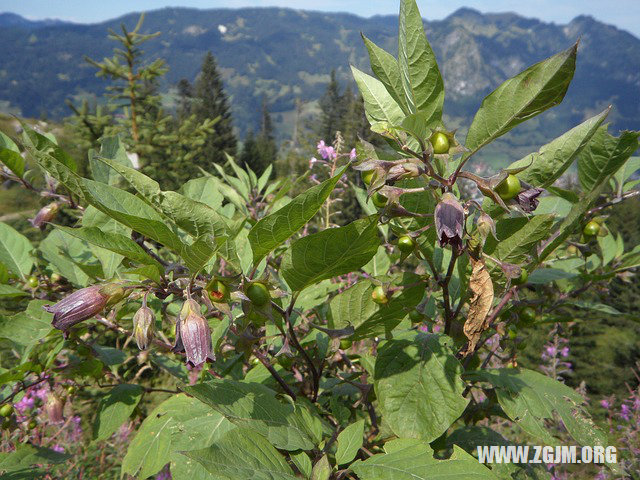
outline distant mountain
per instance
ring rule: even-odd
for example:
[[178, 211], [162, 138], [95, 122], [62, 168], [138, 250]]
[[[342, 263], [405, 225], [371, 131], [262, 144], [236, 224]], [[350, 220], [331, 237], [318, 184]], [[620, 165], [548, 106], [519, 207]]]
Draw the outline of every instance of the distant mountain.
[[70, 24], [67, 22], [56, 19], [47, 19], [34, 21], [26, 19], [19, 15], [8, 12], [0, 13], [0, 28], [11, 27], [18, 27], [28, 29], [36, 29], [48, 26], [61, 25]]
[[[164, 57], [170, 66], [167, 89], [181, 78], [194, 79], [206, 51], [211, 50], [217, 58], [232, 100], [237, 126], [243, 131], [252, 126], [258, 117], [262, 97], [266, 96], [281, 125], [287, 122], [297, 97], [309, 101], [319, 98], [323, 92], [331, 69], [335, 67], [342, 82], [350, 81], [349, 63], [368, 71], [368, 59], [360, 37], [361, 31], [391, 53], [397, 50], [397, 16], [363, 18], [349, 14], [314, 12], [275, 8], [214, 9], [167, 8], [147, 13], [143, 30], [147, 32], [161, 31], [162, 35], [145, 46], [149, 58]], [[442, 21], [427, 22], [426, 30], [443, 72], [447, 94], [447, 109], [453, 124], [467, 125], [484, 96], [503, 81], [529, 66], [566, 48], [580, 38], [577, 72], [565, 102], [542, 117], [546, 133], [557, 135], [612, 103], [616, 107], [610, 119], [618, 129], [640, 127], [640, 38], [584, 15], [565, 25], [552, 24], [510, 13], [486, 15], [464, 7]], [[24, 116], [36, 116], [44, 112], [55, 117], [69, 114], [63, 102], [68, 98], [102, 93], [106, 84], [84, 60], [85, 55], [98, 59], [109, 56], [115, 44], [107, 39], [108, 28], [117, 29], [122, 22], [131, 29], [139, 18], [136, 12], [117, 19], [92, 25], [66, 24], [44, 25], [9, 14], [0, 14], [0, 109], [18, 109]], [[514, 144], [530, 141], [515, 136]]]

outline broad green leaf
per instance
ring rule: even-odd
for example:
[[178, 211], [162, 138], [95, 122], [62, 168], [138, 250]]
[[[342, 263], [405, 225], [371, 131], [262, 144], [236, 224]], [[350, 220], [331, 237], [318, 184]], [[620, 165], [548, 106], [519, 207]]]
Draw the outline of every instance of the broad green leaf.
[[57, 145], [55, 138], [52, 134], [47, 134], [43, 135], [35, 131], [26, 122], [20, 122], [23, 129], [23, 133], [22, 137], [26, 148], [32, 153], [34, 149], [41, 152], [48, 154], [73, 172], [77, 172], [77, 165], [74, 159]]
[[180, 252], [183, 244], [180, 239], [167, 225], [168, 221], [141, 199], [130, 193], [112, 186], [84, 179], [83, 185], [87, 201], [95, 207], [121, 223], [138, 232], [168, 247], [176, 252]]
[[[104, 143], [102, 148], [106, 148], [105, 152], [108, 155], [101, 155], [94, 157], [120, 175], [144, 198], [152, 204], [157, 204], [160, 191], [160, 186], [156, 181], [138, 171], [131, 166], [130, 162], [127, 164], [121, 160], [121, 159], [113, 149], [118, 147], [114, 144], [109, 143], [105, 147]], [[113, 153], [113, 156], [109, 156], [108, 153]]]
[[[4, 454], [0, 458], [0, 471], [13, 472], [18, 472], [27, 473], [28, 469], [34, 467], [39, 464], [56, 464], [61, 463], [69, 459], [70, 455], [64, 454], [45, 448], [28, 444], [17, 444], [15, 451]], [[5, 478], [9, 479], [14, 478], [12, 475], [7, 475]]]
[[0, 149], [7, 149], [17, 153], [20, 151], [18, 147], [14, 141], [7, 135], [0, 131]]
[[33, 266], [33, 259], [30, 253], [33, 247], [27, 238], [16, 230], [4, 222], [0, 222], [0, 262], [4, 264], [10, 271], [24, 279], [29, 275]]
[[320, 281], [357, 270], [371, 260], [377, 251], [380, 242], [377, 233], [378, 216], [374, 215], [367, 218], [355, 221], [343, 227], [327, 229], [300, 239], [293, 243], [285, 254], [282, 263], [281, 271], [284, 278], [291, 289], [299, 292], [308, 286]]
[[297, 452], [291, 452], [290, 455], [291, 460], [298, 469], [307, 480], [311, 477], [313, 466], [311, 461], [307, 453], [303, 451]]
[[170, 427], [173, 421], [171, 417], [167, 416], [163, 416], [157, 417], [150, 415], [141, 425], [136, 435], [129, 445], [127, 452], [122, 462], [121, 471], [121, 476], [128, 474], [143, 479], [155, 474], [160, 471], [169, 460], [171, 437]]
[[279, 210], [259, 220], [251, 229], [248, 236], [253, 253], [253, 262], [257, 265], [261, 259], [303, 227], [307, 222], [311, 220], [329, 196], [348, 167], [344, 167], [334, 176], [300, 194]]
[[597, 238], [598, 243], [601, 251], [602, 261], [602, 266], [606, 266], [616, 257], [617, 251], [617, 242], [615, 236], [609, 232], [606, 236]]
[[92, 173], [93, 180], [111, 185], [116, 185], [120, 176], [117, 172], [100, 159], [109, 159], [110, 161], [118, 163], [126, 167], [132, 167], [131, 162], [126, 153], [124, 146], [116, 135], [111, 137], [103, 137], [101, 140], [101, 148], [99, 153], [92, 149], [88, 152], [89, 165]]
[[252, 383], [240, 382], [228, 379], [209, 381], [191, 386], [185, 387], [185, 392], [204, 402], [223, 415], [231, 422], [241, 427], [247, 427], [266, 437], [275, 447], [286, 450], [311, 449], [314, 444], [310, 427], [300, 405], [295, 408], [293, 404], [283, 403], [277, 400], [274, 391], [258, 383]]
[[217, 187], [217, 181], [212, 177], [201, 177], [190, 180], [181, 187], [181, 193], [188, 198], [205, 204], [214, 209], [220, 208], [224, 200], [224, 196]]
[[427, 444], [411, 446], [391, 453], [377, 454], [364, 461], [359, 460], [350, 466], [360, 480], [448, 480], [453, 479], [496, 480], [496, 476], [476, 459], [458, 447], [454, 447], [454, 452], [448, 460], [436, 460]]
[[372, 71], [383, 84], [391, 96], [407, 115], [410, 113], [405, 96], [399, 65], [395, 57], [378, 46], [363, 34], [361, 34], [369, 54], [370, 62]]
[[420, 439], [430, 443], [446, 431], [465, 409], [468, 402], [462, 395], [465, 386], [460, 377], [463, 370], [451, 349], [452, 340], [446, 336], [418, 334], [412, 337], [390, 340], [380, 346], [375, 366], [375, 389], [381, 412], [391, 431], [398, 437]]
[[325, 453], [316, 463], [313, 467], [312, 471], [311, 480], [329, 480], [332, 470], [331, 466], [328, 459], [327, 455]]
[[43, 306], [52, 302], [40, 300], [31, 300], [24, 311], [11, 316], [0, 316], [0, 338], [6, 338], [19, 345], [28, 346], [37, 343], [42, 339], [46, 337], [53, 328], [51, 324], [53, 316], [42, 309]]
[[574, 440], [581, 445], [607, 445], [607, 436], [593, 423], [583, 405], [584, 401], [583, 397], [573, 389], [556, 380], [537, 372], [525, 369], [503, 368], [505, 369], [478, 370], [465, 374], [465, 379], [490, 383], [495, 389], [498, 400], [506, 415], [525, 431], [546, 444], [552, 445], [557, 442], [547, 424], [558, 417]]
[[415, 0], [401, 0], [399, 20], [398, 61], [400, 68], [401, 77], [410, 113], [422, 112], [426, 114], [427, 124], [432, 124], [441, 120], [444, 97], [444, 84], [433, 52], [424, 32], [423, 22]]
[[363, 440], [365, 421], [360, 419], [359, 421], [346, 427], [337, 437], [337, 450], [335, 455], [337, 464], [340, 465], [346, 464], [352, 461], [363, 444]]
[[510, 130], [517, 125], [529, 119], [558, 104], [562, 101], [574, 74], [577, 48], [577, 44], [564, 51], [532, 66], [514, 77], [506, 81], [493, 92], [484, 99], [480, 108], [476, 114], [468, 132], [465, 145], [472, 153]]
[[400, 107], [386, 89], [383, 83], [352, 66], [352, 72], [357, 85], [364, 100], [366, 114], [367, 118], [371, 124], [378, 122], [387, 122], [391, 125], [400, 124], [404, 117], [404, 113]]
[[602, 313], [608, 315], [622, 315], [622, 312], [611, 306], [600, 303], [581, 300], [576, 300], [570, 299], [563, 303], [567, 305], [572, 305], [589, 311]]
[[20, 297], [29, 296], [31, 295], [27, 292], [11, 285], [5, 284], [0, 283], [0, 298], [15, 298]]
[[521, 180], [537, 187], [545, 188], [551, 186], [570, 166], [590, 141], [610, 111], [610, 107], [606, 110], [580, 124], [541, 148], [538, 152], [528, 156], [510, 165], [509, 168], [529, 167], [515, 175]]
[[633, 181], [625, 184], [625, 183], [636, 171], [640, 170], [640, 157], [630, 157], [618, 171], [614, 176], [614, 178], [618, 187], [618, 191], [622, 192], [626, 191], [627, 186], [634, 183]]
[[104, 440], [110, 437], [130, 416], [138, 404], [144, 392], [143, 388], [137, 385], [129, 384], [120, 384], [115, 387], [106, 395], [102, 398], [100, 403], [93, 427], [93, 439], [97, 441]]
[[[4, 148], [0, 146], [0, 162], [6, 166], [12, 172], [19, 178], [23, 177], [25, 169], [25, 162], [23, 157], [19, 153], [8, 148]], [[2, 135], [1, 131], [0, 135]]]
[[[520, 264], [526, 261], [528, 255], [531, 255], [537, 243], [544, 239], [548, 238], [548, 234], [553, 224], [554, 216], [550, 215], [537, 215], [528, 219], [523, 217], [515, 218], [508, 218], [497, 222], [496, 230], [499, 241], [488, 241], [484, 251], [499, 260], [510, 263]], [[496, 270], [494, 265], [491, 270]]]
[[586, 191], [592, 190], [611, 175], [617, 172], [638, 148], [638, 139], [640, 132], [625, 131], [621, 133], [620, 137], [615, 137], [608, 133], [606, 124], [599, 128], [588, 145], [582, 152], [578, 159], [578, 175], [582, 188]]
[[89, 281], [89, 277], [82, 268], [78, 264], [92, 257], [89, 247], [81, 240], [66, 233], [61, 230], [56, 229], [51, 232], [40, 244], [38, 248], [45, 260], [47, 260], [54, 271], [60, 274], [70, 282], [78, 286], [83, 287], [87, 285]]
[[337, 295], [331, 300], [330, 305], [331, 314], [329, 322], [332, 329], [342, 329], [350, 325], [356, 328], [372, 316], [379, 308], [371, 299], [371, 293], [373, 290], [373, 285], [367, 281], [360, 281]]
[[555, 281], [560, 280], [577, 277], [577, 273], [567, 271], [559, 269], [551, 268], [542, 268], [534, 271], [528, 276], [527, 283], [534, 284], [544, 284], [551, 283]]
[[265, 480], [295, 480], [296, 476], [284, 457], [278, 452], [270, 442], [258, 433], [247, 428], [237, 428], [228, 432], [215, 443], [208, 448], [184, 452], [184, 455], [198, 462], [210, 472], [218, 476], [217, 478], [233, 480], [240, 479]]
[[108, 232], [96, 227], [88, 227], [74, 228], [59, 226], [55, 226], [60, 230], [70, 235], [102, 248], [116, 253], [138, 263], [145, 265], [151, 265], [155, 266], [162, 272], [162, 268], [158, 262], [150, 256], [134, 241], [130, 238], [120, 234]]

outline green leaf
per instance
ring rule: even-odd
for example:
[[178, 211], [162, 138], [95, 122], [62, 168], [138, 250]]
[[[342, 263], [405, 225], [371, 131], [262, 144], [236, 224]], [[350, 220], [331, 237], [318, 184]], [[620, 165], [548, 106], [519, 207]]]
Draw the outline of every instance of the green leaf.
[[35, 344], [47, 336], [52, 329], [51, 323], [53, 315], [43, 310], [43, 306], [52, 302], [40, 300], [31, 300], [24, 311], [11, 316], [0, 316], [0, 338], [6, 338], [20, 345], [27, 346]]
[[567, 305], [571, 305], [588, 310], [593, 312], [597, 312], [602, 313], [608, 315], [622, 315], [622, 312], [611, 306], [605, 304], [580, 300], [574, 300], [570, 299], [563, 303]]
[[[532, 254], [535, 247], [540, 241], [547, 238], [554, 221], [554, 215], [537, 215], [528, 219], [523, 217], [515, 218], [508, 218], [497, 222], [496, 229], [499, 242], [492, 241], [488, 241], [484, 251], [502, 261], [516, 264], [520, 264], [526, 261], [528, 255]], [[495, 270], [495, 265], [491, 270]]]
[[4, 264], [7, 268], [15, 274], [20, 276], [24, 280], [31, 271], [33, 264], [33, 259], [30, 254], [33, 247], [26, 237], [4, 222], [0, 222], [0, 262]]
[[598, 129], [592, 140], [582, 152], [578, 159], [578, 175], [582, 188], [587, 191], [591, 190], [604, 181], [611, 175], [617, 172], [638, 148], [638, 139], [640, 132], [623, 131], [619, 137], [615, 137], [608, 133], [606, 124]]
[[161, 265], [144, 251], [137, 243], [130, 238], [120, 234], [108, 232], [96, 227], [89, 227], [73, 228], [60, 226], [56, 226], [56, 228], [70, 235], [102, 248], [118, 254], [140, 264], [157, 266], [159, 271], [163, 271]]
[[369, 54], [370, 62], [372, 71], [383, 84], [391, 96], [407, 115], [410, 113], [406, 100], [399, 66], [395, 57], [378, 46], [363, 34], [361, 34]]
[[361, 447], [363, 443], [363, 440], [365, 421], [361, 420], [348, 426], [338, 435], [337, 440], [336, 463], [339, 465], [347, 464], [353, 460]]
[[348, 167], [344, 167], [334, 176], [300, 194], [279, 210], [259, 220], [251, 229], [248, 236], [253, 253], [253, 262], [257, 265], [261, 259], [303, 227], [317, 212], [331, 193]]
[[70, 282], [78, 286], [85, 287], [89, 281], [89, 275], [77, 264], [83, 261], [86, 261], [87, 257], [91, 257], [91, 253], [87, 245], [81, 240], [66, 233], [61, 230], [55, 229], [40, 244], [38, 248], [44, 259], [48, 261], [53, 270], [58, 272]]
[[221, 207], [224, 200], [224, 196], [217, 187], [219, 181], [218, 181], [212, 177], [201, 177], [190, 180], [181, 187], [181, 193], [188, 198], [205, 204], [213, 209], [217, 209]]
[[228, 432], [214, 444], [205, 449], [183, 452], [186, 456], [200, 463], [210, 472], [218, 476], [218, 478], [231, 480], [238, 479], [267, 480], [295, 480], [296, 476], [284, 457], [278, 452], [270, 442], [257, 433], [247, 428], [237, 428]]
[[22, 136], [25, 146], [31, 153], [35, 150], [48, 154], [73, 172], [77, 172], [77, 165], [74, 159], [67, 153], [59, 147], [55, 141], [55, 137], [51, 134], [42, 135], [34, 130], [25, 122], [20, 122], [23, 129], [23, 136]]
[[428, 445], [416, 445], [389, 453], [375, 455], [364, 461], [360, 460], [351, 465], [351, 469], [357, 474], [360, 480], [439, 480], [462, 479], [493, 480], [497, 478], [488, 468], [481, 464], [473, 457], [457, 446], [454, 446], [454, 452], [448, 460], [438, 460], [434, 458], [431, 450]]
[[386, 89], [383, 83], [352, 66], [352, 72], [357, 85], [364, 100], [366, 114], [367, 118], [371, 124], [384, 121], [392, 125], [400, 124], [405, 115], [400, 106], [396, 102]]
[[330, 305], [331, 314], [330, 319], [330, 327], [334, 329], [343, 329], [350, 325], [356, 328], [367, 320], [378, 310], [378, 306], [372, 301], [371, 294], [373, 290], [373, 285], [367, 281], [360, 281], [337, 295], [331, 300]]
[[10, 170], [19, 178], [23, 177], [25, 169], [25, 161], [18, 151], [15, 151], [9, 148], [2, 147], [2, 138], [3, 134], [0, 131], [0, 162], [4, 164]]
[[473, 153], [519, 124], [558, 104], [562, 101], [574, 74], [577, 48], [577, 43], [567, 50], [536, 64], [505, 82], [483, 100], [481, 107], [476, 114], [468, 132], [465, 146]]
[[284, 255], [281, 270], [283, 276], [290, 288], [295, 291], [301, 291], [306, 287], [322, 280], [351, 272], [358, 269], [371, 260], [377, 251], [380, 242], [377, 233], [378, 216], [374, 215], [367, 218], [355, 221], [343, 227], [327, 229], [300, 239], [293, 243]]
[[115, 387], [106, 395], [102, 399], [100, 403], [93, 427], [93, 439], [96, 441], [104, 440], [110, 437], [131, 415], [138, 404], [144, 392], [143, 388], [137, 385], [127, 384], [120, 384]]
[[577, 273], [565, 271], [560, 269], [550, 268], [542, 268], [534, 271], [528, 276], [527, 283], [534, 284], [544, 284], [551, 283], [555, 281], [560, 280], [577, 277]]
[[[28, 444], [16, 444], [16, 450], [0, 457], [0, 471], [13, 472], [23, 471], [38, 464], [56, 464], [61, 463], [69, 459], [70, 455], [59, 453], [49, 449]], [[7, 478], [11, 478], [9, 475]]]
[[290, 455], [291, 460], [298, 469], [307, 480], [311, 477], [313, 466], [309, 457], [303, 450], [298, 452], [291, 452]]
[[499, 403], [505, 413], [516, 425], [546, 444], [553, 445], [556, 441], [552, 435], [547, 423], [558, 416], [571, 436], [581, 445], [607, 445], [607, 437], [592, 421], [583, 405], [584, 401], [581, 395], [569, 387], [558, 381], [537, 372], [525, 369], [503, 368], [505, 369], [478, 370], [465, 374], [465, 379], [474, 381], [487, 382], [494, 386]]
[[524, 158], [510, 165], [509, 169], [530, 166], [516, 175], [520, 180], [538, 187], [545, 188], [551, 186], [570, 166], [590, 141], [610, 111], [610, 107], [599, 114], [589, 119], [542, 147], [538, 152]]
[[190, 394], [222, 414], [230, 421], [238, 426], [250, 428], [264, 436], [277, 448], [288, 450], [308, 450], [314, 447], [311, 428], [300, 404], [295, 408], [293, 404], [280, 402], [276, 399], [274, 391], [258, 383], [248, 383], [225, 379], [209, 381], [192, 386], [185, 387], [185, 392]]
[[110, 185], [116, 185], [120, 176], [117, 172], [101, 159], [107, 159], [129, 168], [133, 167], [126, 153], [124, 146], [120, 141], [119, 137], [115, 136], [110, 137], [103, 137], [101, 140], [101, 148], [99, 153], [92, 149], [88, 153], [89, 164], [92, 174], [94, 180], [100, 182]]
[[413, 337], [389, 340], [379, 348], [375, 368], [375, 390], [383, 417], [391, 430], [398, 437], [415, 438], [430, 442], [434, 440], [447, 430], [466, 408], [468, 400], [462, 396], [465, 386], [460, 377], [463, 369], [451, 350], [451, 339], [445, 336], [417, 334]]
[[415, 0], [402, 0], [400, 5], [398, 51], [398, 63], [400, 67], [401, 77], [410, 112], [426, 112], [427, 124], [433, 124], [441, 119], [444, 100], [444, 84], [433, 52], [424, 32], [423, 22]]
[[313, 467], [311, 478], [311, 480], [329, 480], [332, 470], [327, 456], [325, 453], [316, 463]]
[[27, 297], [31, 295], [25, 291], [8, 284], [0, 284], [0, 298], [15, 298], [27, 296]]
[[170, 426], [172, 423], [172, 418], [167, 416], [155, 417], [150, 415], [142, 424], [136, 435], [129, 445], [127, 452], [122, 462], [121, 471], [121, 476], [128, 474], [143, 479], [155, 474], [161, 470], [168, 461], [170, 450], [171, 437]]
[[141, 199], [130, 193], [112, 186], [84, 179], [83, 185], [87, 200], [92, 205], [114, 219], [134, 230], [168, 247], [176, 252], [180, 252], [183, 244], [180, 239], [167, 225], [167, 220]]
[[153, 204], [157, 204], [160, 193], [160, 186], [156, 181], [138, 171], [132, 167], [130, 161], [127, 165], [118, 154], [119, 145], [110, 142], [116, 142], [110, 138], [107, 144], [103, 144], [101, 154], [103, 151], [108, 154], [94, 157], [120, 175], [144, 198], [149, 202]]

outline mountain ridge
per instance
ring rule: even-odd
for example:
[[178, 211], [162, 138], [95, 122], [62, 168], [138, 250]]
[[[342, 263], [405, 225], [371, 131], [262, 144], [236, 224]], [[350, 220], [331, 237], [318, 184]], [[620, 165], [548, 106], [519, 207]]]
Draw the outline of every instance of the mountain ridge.
[[[367, 18], [348, 13], [332, 13], [271, 7], [202, 9], [168, 7], [146, 13], [143, 32], [161, 31], [163, 35], [144, 46], [150, 58], [165, 57], [170, 68], [165, 89], [176, 84], [180, 78], [194, 79], [206, 51], [211, 50], [215, 55], [232, 102], [237, 127], [242, 131], [255, 126], [262, 97], [266, 97], [276, 115], [285, 117], [292, 111], [296, 97], [309, 103], [322, 95], [331, 69], [336, 68], [341, 83], [351, 81], [349, 63], [369, 72], [368, 58], [360, 37], [361, 31], [387, 51], [395, 52], [397, 48], [397, 15], [380, 15]], [[564, 104], [544, 115], [545, 123], [557, 135], [611, 104], [616, 107], [610, 118], [615, 128], [637, 128], [640, 120], [640, 40], [630, 33], [587, 16], [579, 16], [563, 26], [511, 13], [485, 13], [463, 7], [444, 19], [425, 23], [427, 34], [443, 72], [447, 96], [447, 111], [458, 125], [467, 125], [484, 96], [505, 80], [531, 65], [567, 48], [580, 37], [577, 72]], [[123, 23], [132, 29], [138, 19], [138, 12], [95, 24], [60, 23], [37, 26], [3, 26], [0, 13], [0, 44], [12, 46], [0, 51], [0, 110], [12, 110], [27, 116], [38, 116], [42, 110], [55, 117], [69, 114], [63, 100], [101, 95], [106, 84], [84, 60], [84, 54], [97, 60], [110, 55], [115, 43], [107, 39], [107, 30]]]

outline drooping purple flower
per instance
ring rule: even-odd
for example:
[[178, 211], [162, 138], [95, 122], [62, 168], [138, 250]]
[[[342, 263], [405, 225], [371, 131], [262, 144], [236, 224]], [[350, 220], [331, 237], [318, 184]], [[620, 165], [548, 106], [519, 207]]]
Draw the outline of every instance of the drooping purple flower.
[[211, 332], [207, 322], [200, 312], [200, 306], [194, 299], [189, 299], [185, 301], [176, 324], [176, 341], [172, 351], [186, 353], [187, 361], [194, 366], [198, 366], [204, 363], [207, 359], [214, 360], [212, 353]]
[[544, 190], [540, 188], [529, 188], [531, 189], [522, 190], [514, 199], [524, 212], [531, 213], [536, 210], [539, 204], [538, 198]]
[[29, 220], [33, 227], [42, 230], [45, 228], [46, 223], [50, 222], [56, 215], [59, 209], [59, 203], [54, 202], [40, 209], [34, 218]]
[[125, 296], [125, 291], [120, 285], [114, 284], [106, 285], [93, 285], [76, 291], [61, 300], [53, 306], [47, 305], [43, 306], [43, 310], [54, 314], [52, 324], [54, 328], [61, 330], [66, 331], [74, 325], [78, 323], [93, 317], [104, 309], [108, 304], [117, 302]]
[[44, 411], [48, 418], [48, 422], [55, 424], [62, 423], [64, 420], [63, 414], [64, 404], [62, 400], [55, 393], [51, 393], [48, 398], [44, 406]]
[[450, 193], [445, 193], [435, 209], [434, 214], [436, 233], [441, 247], [447, 245], [451, 245], [454, 250], [460, 251], [462, 248], [462, 240], [464, 232], [465, 213], [463, 208], [455, 196]]

